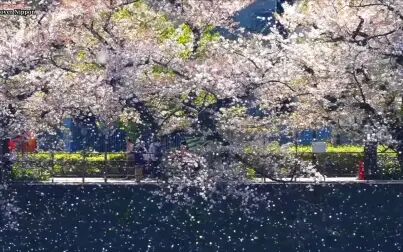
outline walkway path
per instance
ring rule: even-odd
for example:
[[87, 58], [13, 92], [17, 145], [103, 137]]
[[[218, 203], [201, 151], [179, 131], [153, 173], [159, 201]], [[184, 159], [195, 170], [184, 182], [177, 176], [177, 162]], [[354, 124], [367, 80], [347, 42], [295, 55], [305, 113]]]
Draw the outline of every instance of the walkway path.
[[[88, 177], [83, 179], [77, 177], [73, 178], [69, 177], [56, 177], [46, 181], [38, 182], [45, 184], [83, 184], [83, 181], [85, 184], [157, 184], [163, 181], [158, 181], [154, 179], [144, 179], [137, 183], [134, 179], [108, 178], [106, 183], [105, 182], [104, 178], [92, 178]], [[313, 178], [297, 178], [296, 181], [290, 182], [290, 178], [284, 178], [284, 183], [310, 184], [314, 183], [325, 184], [361, 183], [378, 184], [403, 184], [403, 180], [359, 180], [355, 177], [328, 177], [324, 179], [316, 180]], [[253, 183], [260, 184], [267, 183], [273, 184], [281, 183], [268, 179], [264, 179], [259, 178], [255, 179]]]

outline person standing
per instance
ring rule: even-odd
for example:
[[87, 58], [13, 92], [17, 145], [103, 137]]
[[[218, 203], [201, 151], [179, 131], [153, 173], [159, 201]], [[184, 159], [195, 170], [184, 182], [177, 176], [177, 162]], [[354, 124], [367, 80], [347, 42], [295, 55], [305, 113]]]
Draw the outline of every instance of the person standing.
[[151, 172], [155, 177], [159, 177], [160, 176], [159, 163], [160, 160], [162, 155], [161, 148], [161, 143], [158, 141], [153, 141], [150, 145], [149, 147], [150, 159]]
[[128, 137], [126, 150], [127, 154], [127, 163], [124, 167], [120, 167], [120, 169], [119, 169], [121, 174], [124, 173], [126, 177], [124, 178], [128, 179], [129, 177], [129, 171], [135, 168], [135, 146], [131, 138], [129, 138]]
[[145, 161], [144, 156], [146, 152], [146, 150], [144, 142], [139, 140], [136, 145], [134, 153], [135, 165], [135, 178], [137, 182], [140, 182], [143, 177], [144, 169], [145, 165]]

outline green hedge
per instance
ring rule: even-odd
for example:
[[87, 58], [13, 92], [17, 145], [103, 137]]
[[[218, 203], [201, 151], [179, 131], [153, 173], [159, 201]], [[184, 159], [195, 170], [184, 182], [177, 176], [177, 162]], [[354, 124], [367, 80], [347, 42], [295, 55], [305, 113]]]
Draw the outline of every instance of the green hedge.
[[[37, 153], [33, 154], [18, 155], [17, 159], [18, 160], [13, 166], [12, 175], [13, 179], [18, 181], [23, 180], [46, 180], [53, 176], [98, 176], [102, 175], [105, 167], [104, 157], [104, 153], [55, 153], [52, 159], [52, 154], [48, 153]], [[125, 163], [126, 157], [124, 153], [108, 153], [107, 157], [109, 162], [108, 163], [108, 174], [117, 174], [122, 168]]]
[[[364, 160], [364, 153], [334, 153], [330, 152], [328, 153], [314, 154], [305, 152], [307, 153], [299, 153], [297, 156], [302, 159], [308, 161], [316, 161], [318, 166], [318, 170], [323, 174], [330, 177], [333, 176], [358, 176], [359, 168], [359, 164], [361, 160]], [[391, 155], [391, 153], [378, 153], [378, 159], [379, 179], [397, 179], [402, 177], [402, 175], [398, 161], [395, 155]]]
[[[327, 144], [327, 153], [363, 153], [364, 151], [364, 146], [352, 145], [339, 145], [335, 146], [330, 144]], [[290, 148], [292, 152], [305, 153], [312, 153], [312, 146], [299, 146], [297, 147], [295, 146], [290, 147]], [[378, 145], [378, 153], [386, 153], [391, 156], [397, 156], [397, 153], [389, 149], [385, 146], [380, 145], [379, 147]]]
[[[12, 175], [13, 179], [17, 181], [25, 180], [36, 181], [49, 179], [52, 176], [99, 176], [103, 175], [105, 165], [103, 153], [54, 153], [53, 162], [51, 153], [35, 153], [17, 157], [19, 161], [13, 165]], [[331, 152], [315, 154], [315, 156], [319, 171], [326, 176], [357, 176], [359, 168], [359, 161], [364, 159], [364, 152], [350, 153], [346, 151], [341, 153]], [[395, 154], [387, 153], [379, 153], [378, 158], [378, 164], [380, 171], [380, 178], [387, 179], [401, 178], [402, 174]], [[108, 153], [108, 160], [113, 162], [108, 162], [108, 174], [117, 174], [122, 173], [126, 158], [125, 153]], [[309, 152], [298, 152], [297, 157], [306, 161], [313, 161], [314, 155]], [[253, 177], [255, 174], [248, 174]]]
[[12, 179], [15, 181], [44, 181], [48, 180], [51, 176], [50, 171], [47, 169], [35, 167], [31, 167], [27, 168], [25, 164], [19, 163], [18, 163], [13, 166], [12, 173]]

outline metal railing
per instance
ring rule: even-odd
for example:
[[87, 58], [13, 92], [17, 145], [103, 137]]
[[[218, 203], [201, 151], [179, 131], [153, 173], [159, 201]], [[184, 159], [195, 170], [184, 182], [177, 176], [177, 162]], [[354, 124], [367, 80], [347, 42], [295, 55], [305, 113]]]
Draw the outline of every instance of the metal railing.
[[[142, 167], [146, 175], [152, 173], [156, 173], [156, 167], [152, 166], [151, 162], [146, 162], [145, 166], [136, 166], [133, 162], [126, 159], [125, 153], [96, 153], [84, 153], [76, 154], [76, 159], [57, 157], [55, 155], [64, 155], [61, 153], [41, 153], [48, 156], [42, 159], [34, 154], [27, 154], [17, 157], [13, 163], [13, 180], [44, 180], [61, 177], [74, 178], [104, 178], [105, 182], [110, 178], [134, 178], [136, 168]], [[303, 153], [299, 153], [295, 156], [300, 159], [313, 162], [320, 173], [328, 177], [354, 177], [358, 175], [360, 162], [363, 158], [364, 154], [361, 152], [330, 152], [321, 154]], [[392, 153], [379, 153], [378, 158], [378, 170], [386, 177], [400, 176], [401, 172], [398, 160], [396, 155]], [[113, 159], [112, 157], [117, 154], [121, 155]]]
[[[304, 160], [311, 161], [316, 165], [316, 169], [321, 173], [329, 177], [342, 177], [357, 176], [359, 171], [359, 165], [360, 161], [364, 159], [364, 152], [327, 152], [318, 154], [310, 153], [300, 153], [296, 154], [296, 157]], [[380, 173], [386, 176], [396, 174], [400, 172], [399, 162], [398, 161], [397, 154], [393, 152], [379, 152], [377, 156], [377, 161], [378, 169]]]
[[[91, 153], [80, 153], [79, 158], [72, 159], [66, 158], [56, 158], [56, 155], [65, 155], [68, 153], [41, 153], [45, 157], [36, 156], [36, 154], [26, 154], [18, 157], [13, 160], [13, 169], [12, 176], [13, 180], [21, 181], [28, 180], [51, 180], [62, 177], [67, 178], [82, 178], [84, 183], [85, 178], [103, 178], [106, 183], [109, 178], [136, 178], [136, 168], [140, 168], [144, 171], [145, 175], [154, 175], [157, 168], [152, 166], [152, 161], [147, 162], [143, 165], [138, 165], [131, 161], [127, 160], [125, 153], [112, 153], [122, 155], [119, 160], [110, 160], [111, 153], [105, 155], [102, 153], [97, 154]], [[149, 153], [145, 153], [146, 158], [153, 154]]]

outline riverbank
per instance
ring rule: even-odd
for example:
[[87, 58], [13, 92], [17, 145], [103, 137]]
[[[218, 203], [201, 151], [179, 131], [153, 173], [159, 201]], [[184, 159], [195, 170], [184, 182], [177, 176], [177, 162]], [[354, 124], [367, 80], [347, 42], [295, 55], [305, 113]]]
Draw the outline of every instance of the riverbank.
[[[291, 178], [282, 178], [282, 182], [272, 180], [268, 179], [258, 178], [250, 181], [249, 184], [281, 184], [285, 183], [300, 184], [348, 184], [354, 183], [375, 184], [403, 184], [403, 180], [360, 180], [356, 177], [328, 177], [319, 179], [313, 178], [294, 178], [291, 182]], [[91, 184], [122, 184], [126, 185], [147, 184], [160, 184], [164, 182], [162, 180], [148, 179], [144, 179], [139, 182], [135, 181], [135, 179], [109, 178], [106, 179], [102, 178], [86, 177], [82, 178], [78, 177], [55, 177], [45, 181], [37, 181], [33, 182], [29, 181], [13, 182], [15, 183], [38, 184], [70, 184], [74, 185]]]

